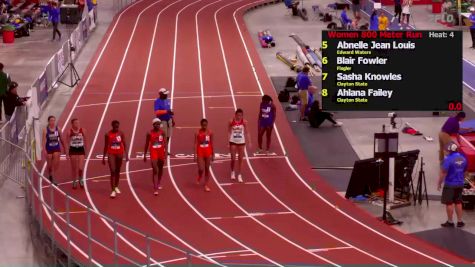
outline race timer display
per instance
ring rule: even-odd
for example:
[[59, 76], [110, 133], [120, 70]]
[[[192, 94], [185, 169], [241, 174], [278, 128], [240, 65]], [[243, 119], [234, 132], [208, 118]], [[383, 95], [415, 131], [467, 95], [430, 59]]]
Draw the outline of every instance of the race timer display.
[[399, 110], [404, 111], [451, 111], [462, 110], [462, 32], [458, 31], [322, 31], [322, 106], [325, 110], [336, 111], [356, 111], [360, 110], [377, 111]]

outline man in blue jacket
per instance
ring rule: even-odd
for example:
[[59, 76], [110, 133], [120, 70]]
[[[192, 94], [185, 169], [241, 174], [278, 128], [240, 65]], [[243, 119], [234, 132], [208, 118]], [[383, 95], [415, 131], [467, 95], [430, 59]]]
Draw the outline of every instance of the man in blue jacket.
[[447, 221], [440, 226], [445, 227], [454, 227], [455, 225], [453, 221], [454, 205], [457, 218], [457, 227], [462, 227], [465, 225], [462, 219], [462, 195], [465, 177], [465, 173], [467, 170], [467, 160], [458, 150], [458, 145], [451, 141], [446, 148], [449, 154], [444, 159], [441, 166], [441, 170], [438, 185], [438, 190], [440, 191], [443, 185], [441, 203], [446, 205]]
[[52, 40], [54, 41], [56, 36], [56, 32], [58, 35], [60, 41], [61, 39], [61, 33], [58, 29], [58, 26], [60, 18], [60, 10], [57, 3], [53, 1], [52, 6], [49, 11], [49, 19], [51, 22], [53, 26], [53, 38]]
[[161, 121], [161, 128], [164, 132], [166, 137], [167, 137], [167, 143], [169, 143], [169, 141], [171, 134], [171, 128], [175, 126], [175, 122], [173, 117], [174, 115], [173, 111], [171, 110], [171, 106], [170, 102], [167, 98], [169, 93], [165, 88], [161, 88], [159, 91], [159, 98], [156, 99], [154, 105], [154, 110], [156, 117], [160, 119]]

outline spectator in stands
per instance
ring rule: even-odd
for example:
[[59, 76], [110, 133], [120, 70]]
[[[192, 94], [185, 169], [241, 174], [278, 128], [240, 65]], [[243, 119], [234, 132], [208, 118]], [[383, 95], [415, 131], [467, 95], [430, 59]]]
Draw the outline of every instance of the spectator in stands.
[[469, 10], [471, 11], [471, 13], [469, 17], [469, 19], [472, 25], [470, 26], [470, 30], [472, 42], [472, 46], [471, 48], [475, 49], [475, 7], [471, 6]]
[[356, 19], [360, 17], [360, 0], [352, 0], [352, 8], [353, 14]]
[[314, 101], [311, 107], [309, 115], [309, 120], [310, 126], [314, 128], [318, 128], [325, 120], [329, 120], [333, 125], [333, 126], [338, 127], [342, 125], [342, 123], [338, 122], [333, 119], [333, 114], [323, 111], [320, 107], [319, 101]]
[[51, 22], [53, 26], [53, 38], [52, 40], [54, 41], [56, 36], [56, 32], [58, 35], [60, 41], [61, 39], [61, 33], [58, 29], [58, 26], [60, 18], [60, 10], [57, 3], [56, 2], [52, 2], [52, 7], [50, 7], [49, 14], [49, 19]]
[[409, 25], [410, 21], [410, 10], [413, 3], [413, 0], [403, 0], [402, 11], [402, 23]]
[[462, 219], [462, 194], [464, 186], [465, 174], [467, 170], [467, 160], [458, 150], [458, 146], [452, 142], [447, 145], [446, 149], [449, 154], [444, 160], [442, 164], [438, 184], [438, 190], [440, 191], [443, 185], [441, 203], [446, 205], [447, 221], [440, 226], [445, 227], [454, 227], [455, 225], [453, 221], [454, 205], [457, 218], [457, 227], [462, 227], [465, 225]]
[[302, 121], [306, 120], [305, 115], [305, 111], [307, 107], [308, 103], [308, 92], [309, 86], [313, 85], [312, 84], [310, 79], [308, 75], [310, 70], [309, 66], [305, 66], [299, 74], [298, 74], [296, 79], [298, 91], [299, 93], [299, 98], [301, 103], [300, 112], [301, 110], [300, 119]]
[[352, 24], [352, 20], [350, 19], [349, 18], [347, 13], [348, 9], [348, 6], [345, 6], [340, 16], [342, 24], [343, 24], [342, 26], [343, 28], [348, 29], [350, 28]]
[[0, 65], [0, 122], [2, 122], [2, 106], [5, 106], [5, 103], [9, 86], [10, 82], [10, 79], [9, 74], [8, 74], [3, 71], [4, 67], [4, 66], [1, 62]]
[[384, 31], [388, 29], [389, 24], [389, 20], [387, 16], [385, 15], [384, 11], [381, 11], [379, 16], [378, 23], [378, 28], [380, 31]]
[[379, 21], [378, 14], [377, 10], [373, 10], [373, 11], [370, 18], [370, 30], [374, 31], [378, 31], [379, 29]]
[[159, 90], [159, 98], [156, 99], [154, 105], [154, 110], [156, 117], [161, 120], [161, 128], [164, 132], [167, 139], [167, 144], [169, 144], [169, 140], [171, 136], [172, 129], [175, 125], [174, 117], [174, 113], [171, 109], [170, 102], [167, 98], [169, 93], [164, 87]]
[[16, 107], [25, 105], [25, 104], [28, 99], [28, 97], [19, 97], [17, 91], [18, 85], [16, 82], [12, 81], [9, 86], [9, 90], [6, 96], [5, 101], [5, 111], [6, 121], [10, 120], [13, 115], [14, 112]]
[[392, 19], [391, 20], [391, 24], [396, 18], [397, 16], [398, 20], [398, 22], [400, 27], [401, 21], [401, 15], [402, 11], [401, 0], [396, 0], [394, 1], [395, 3], [395, 13]]
[[459, 112], [454, 116], [447, 119], [447, 120], [442, 127], [441, 131], [439, 134], [439, 158], [440, 162], [442, 162], [445, 156], [444, 151], [446, 147], [452, 140], [451, 135], [456, 135], [457, 137], [457, 142], [460, 143], [459, 140], [459, 131], [462, 130], [469, 131], [473, 131], [473, 128], [462, 128], [460, 127], [460, 123], [464, 120], [466, 116], [465, 112]]

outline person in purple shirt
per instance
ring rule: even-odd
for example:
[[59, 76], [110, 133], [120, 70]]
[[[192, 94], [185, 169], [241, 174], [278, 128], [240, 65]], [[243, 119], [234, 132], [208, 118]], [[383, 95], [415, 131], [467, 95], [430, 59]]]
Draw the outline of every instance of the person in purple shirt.
[[259, 148], [257, 153], [259, 154], [262, 153], [262, 145], [264, 132], [266, 135], [267, 140], [266, 147], [266, 155], [269, 151], [271, 142], [271, 136], [275, 121], [276, 117], [276, 108], [273, 102], [271, 97], [267, 95], [263, 95], [260, 107], [258, 119], [258, 144]]
[[52, 6], [49, 10], [49, 19], [51, 22], [53, 26], [53, 38], [52, 40], [54, 41], [56, 36], [56, 32], [58, 35], [60, 41], [61, 39], [61, 33], [58, 29], [59, 20], [60, 16], [60, 10], [57, 3], [53, 1]]
[[451, 135], [457, 135], [457, 140], [459, 140], [459, 132], [460, 130], [469, 131], [473, 131], [473, 128], [462, 128], [460, 127], [460, 123], [464, 120], [466, 116], [465, 112], [459, 112], [454, 116], [447, 119], [447, 120], [442, 127], [441, 131], [439, 134], [439, 160], [442, 162], [445, 156], [444, 149], [447, 145], [448, 143], [452, 142]]
[[162, 87], [159, 91], [159, 98], [156, 99], [154, 103], [154, 112], [157, 118], [161, 119], [161, 128], [164, 132], [167, 139], [167, 144], [169, 144], [169, 141], [172, 134], [172, 127], [175, 127], [174, 113], [171, 109], [171, 104], [168, 98], [168, 90]]
[[342, 26], [346, 28], [344, 29], [349, 29], [350, 25], [351, 27], [352, 21], [352, 20], [348, 18], [347, 12], [348, 10], [348, 6], [345, 6], [345, 7], [342, 12], [340, 16], [341, 16], [341, 20], [343, 24]]

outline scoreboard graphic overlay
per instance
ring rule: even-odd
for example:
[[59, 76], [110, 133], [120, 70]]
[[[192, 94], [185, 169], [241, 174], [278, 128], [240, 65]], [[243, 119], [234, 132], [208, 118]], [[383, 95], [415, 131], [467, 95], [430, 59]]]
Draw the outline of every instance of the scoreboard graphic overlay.
[[391, 110], [410, 111], [451, 111], [462, 110], [462, 32], [458, 31], [322, 31], [322, 105], [325, 110], [336, 111], [387, 111]]

